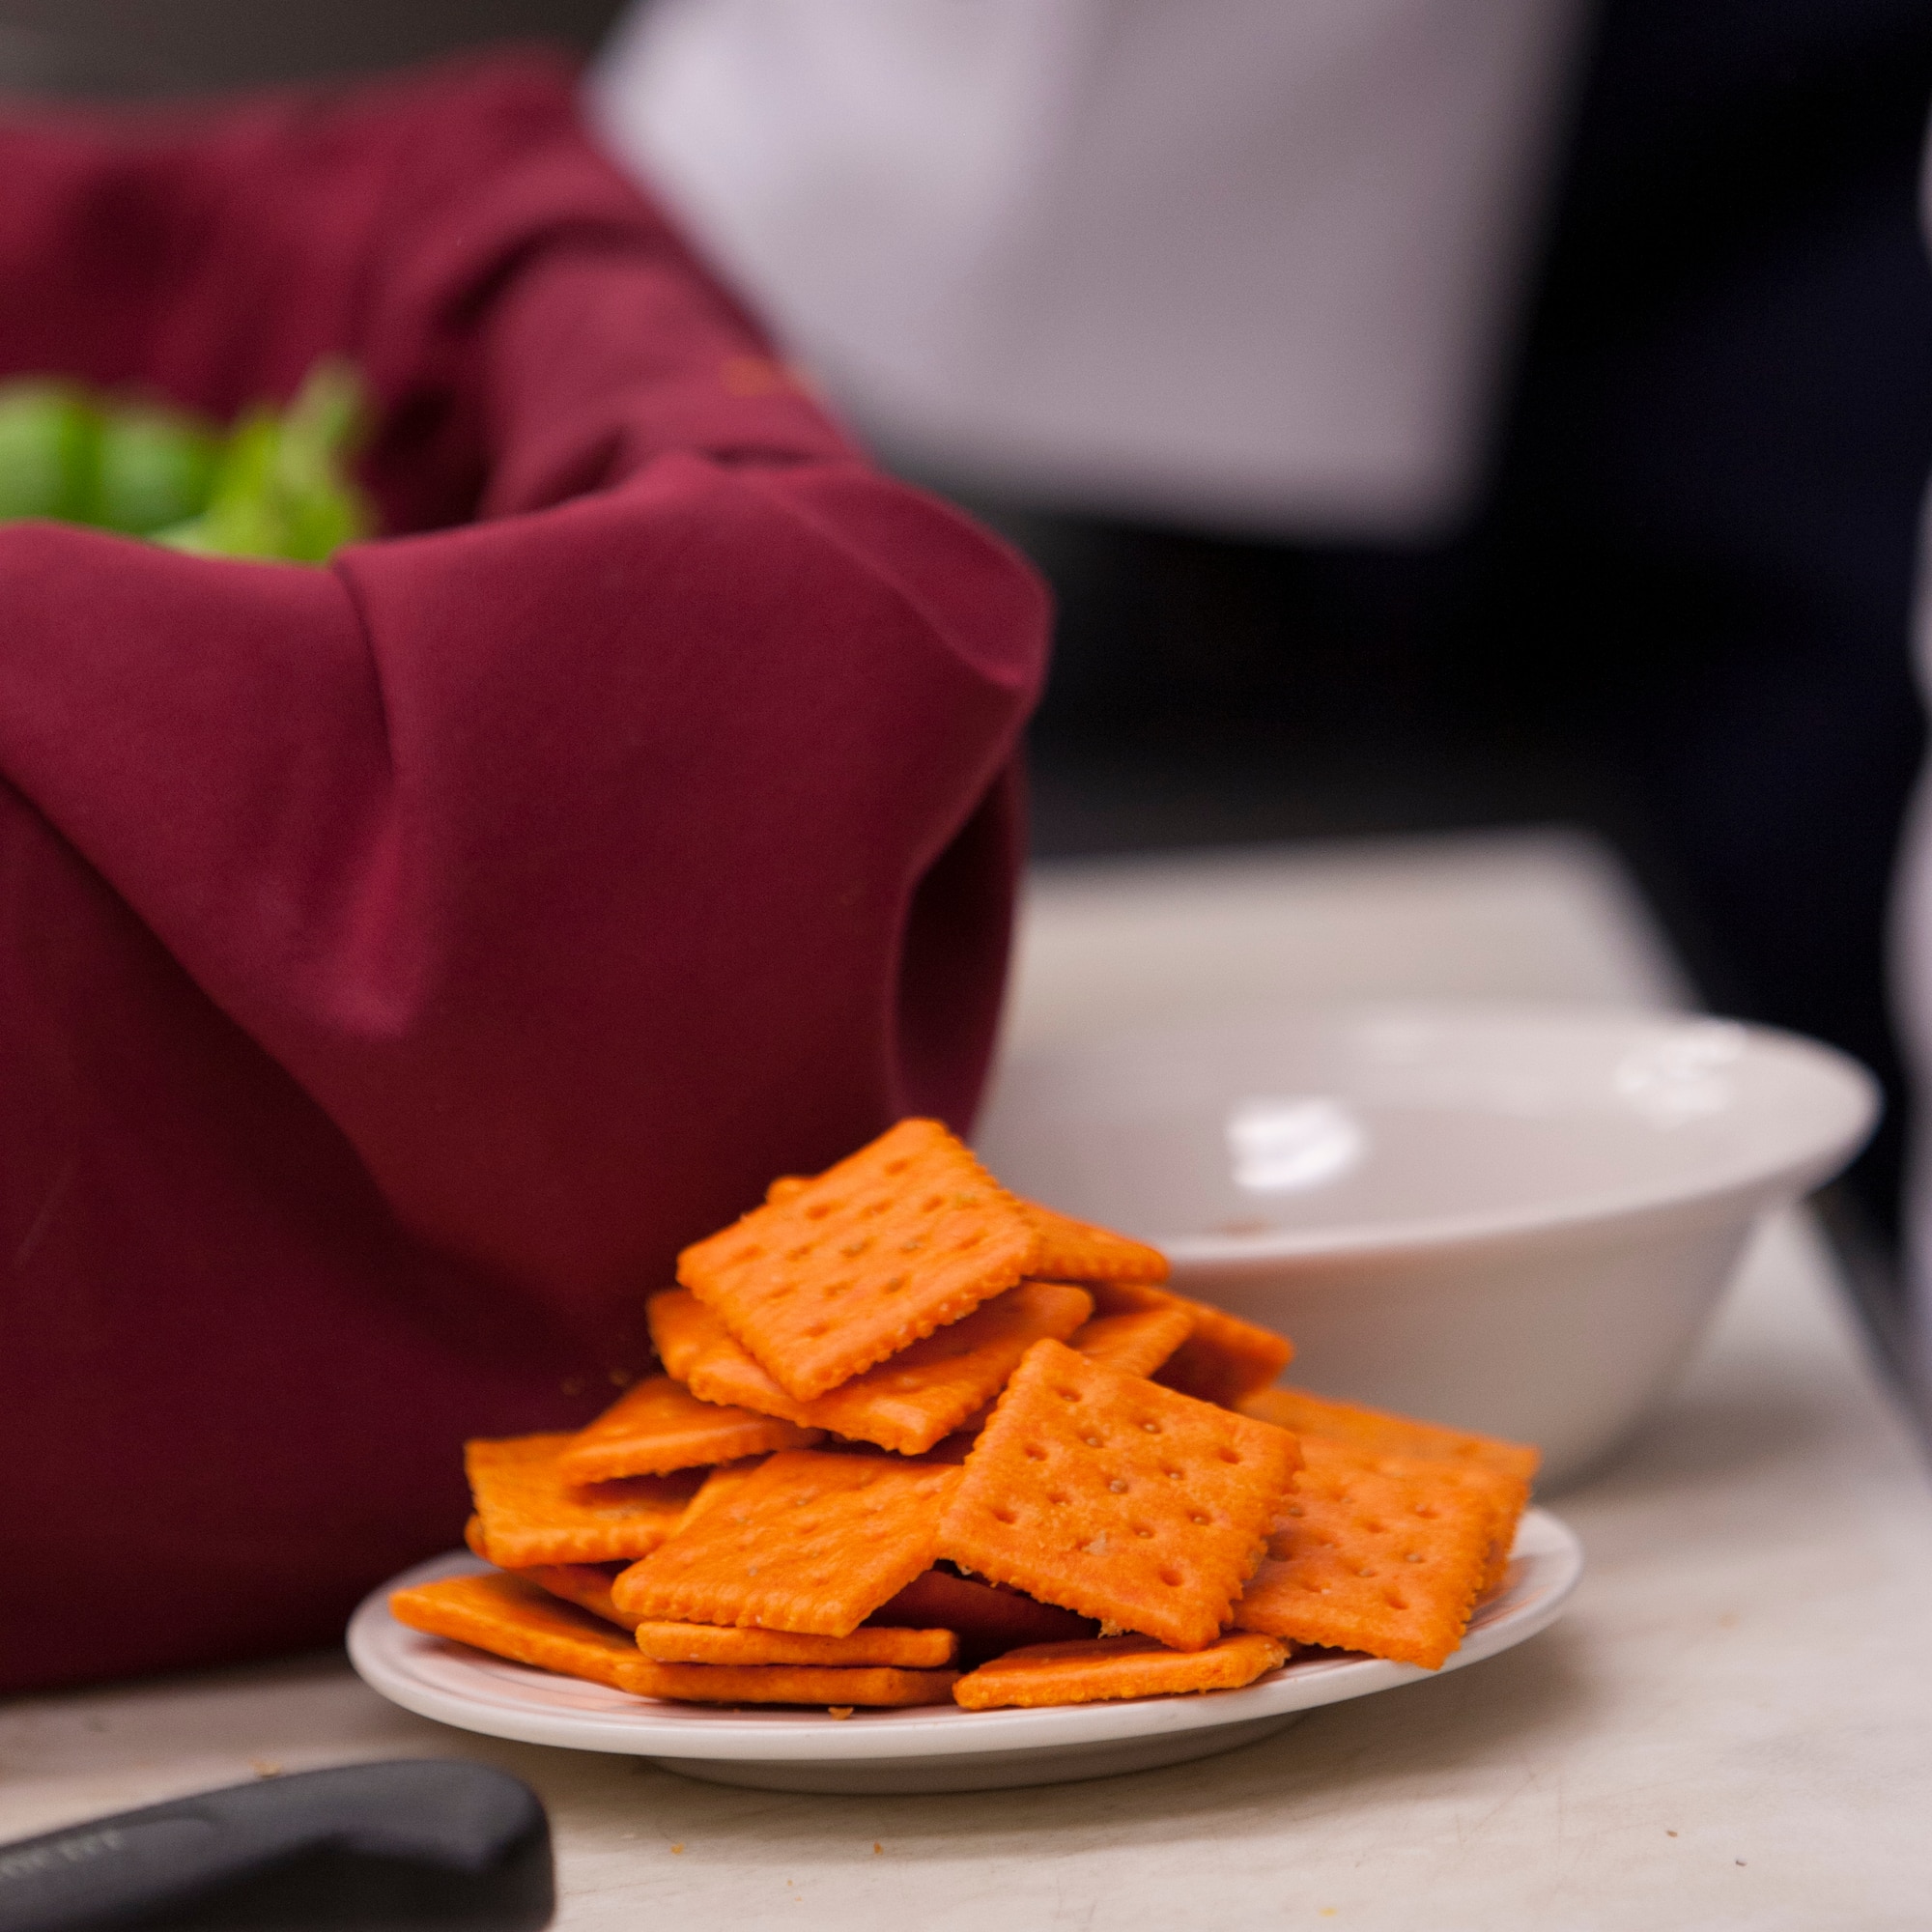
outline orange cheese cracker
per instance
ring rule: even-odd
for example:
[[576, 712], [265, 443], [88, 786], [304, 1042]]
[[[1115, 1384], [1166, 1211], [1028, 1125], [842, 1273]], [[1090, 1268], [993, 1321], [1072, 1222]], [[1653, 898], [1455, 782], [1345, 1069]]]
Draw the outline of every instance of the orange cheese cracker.
[[795, 1401], [731, 1338], [714, 1314], [683, 1290], [654, 1296], [648, 1308], [655, 1342], [665, 1359], [706, 1402], [732, 1402], [907, 1455], [920, 1455], [983, 1406], [1005, 1383], [1029, 1346], [1043, 1336], [1065, 1337], [1081, 1326], [1092, 1310], [1092, 1298], [1082, 1288], [1028, 1280], [839, 1387], [807, 1404]]
[[609, 1622], [630, 1631], [636, 1621], [616, 1609], [611, 1598], [611, 1583], [621, 1566], [617, 1565], [568, 1564], [534, 1566], [514, 1573], [549, 1594], [575, 1605]]
[[1319, 1436], [1302, 1437], [1304, 1463], [1270, 1536], [1267, 1555], [1234, 1609], [1236, 1627], [1304, 1643], [1351, 1650], [1435, 1669], [1457, 1648], [1489, 1569], [1502, 1485], [1520, 1493], [1520, 1484], [1495, 1471], [1436, 1461], [1367, 1455]]
[[628, 1633], [562, 1602], [525, 1579], [498, 1572], [452, 1577], [394, 1591], [387, 1602], [392, 1616], [413, 1630], [462, 1642], [513, 1661], [635, 1691], [650, 1672]]
[[1314, 1396], [1302, 1390], [1278, 1387], [1261, 1390], [1241, 1402], [1240, 1411], [1306, 1435], [1343, 1443], [1364, 1454], [1408, 1456], [1492, 1471], [1501, 1481], [1493, 1487], [1496, 1502], [1482, 1595], [1487, 1597], [1504, 1582], [1517, 1525], [1541, 1458], [1533, 1446]]
[[889, 1666], [919, 1669], [942, 1668], [952, 1663], [959, 1648], [957, 1636], [950, 1629], [862, 1628], [845, 1636], [785, 1633], [753, 1629], [655, 1621], [639, 1623], [635, 1637], [640, 1653], [662, 1662], [752, 1665]]
[[771, 1456], [724, 1500], [696, 1512], [662, 1548], [619, 1576], [612, 1589], [617, 1607], [643, 1620], [747, 1626], [844, 1636], [933, 1562], [939, 1516], [962, 1474], [955, 1469], [880, 1456], [799, 1451]]
[[1067, 1338], [1067, 1345], [1091, 1359], [1124, 1374], [1149, 1378], [1190, 1337], [1194, 1324], [1192, 1316], [1178, 1305], [1095, 1317]]
[[956, 1634], [961, 1661], [974, 1664], [1025, 1645], [1070, 1641], [1097, 1634], [1098, 1624], [1056, 1605], [1047, 1605], [1011, 1588], [963, 1577], [946, 1570], [934, 1569], [923, 1573], [867, 1619], [867, 1627], [938, 1625]]
[[786, 1393], [731, 1336], [716, 1313], [686, 1289], [672, 1289], [652, 1294], [645, 1309], [653, 1346], [669, 1375], [702, 1401], [746, 1407], [797, 1423], [808, 1412], [806, 1405]]
[[731, 1498], [768, 1459], [761, 1457], [754, 1457], [720, 1465], [709, 1472], [688, 1505], [678, 1526], [681, 1531], [702, 1513]]
[[1100, 1226], [1073, 1218], [1027, 1200], [1019, 1204], [1036, 1228], [1038, 1241], [1029, 1271], [1041, 1278], [1085, 1283], [1157, 1283], [1166, 1279], [1170, 1265], [1162, 1251]]
[[1294, 1350], [1288, 1338], [1236, 1317], [1224, 1310], [1161, 1289], [1135, 1283], [1095, 1283], [1096, 1308], [1102, 1316], [1161, 1307], [1178, 1307], [1187, 1312], [1193, 1322], [1192, 1334], [1155, 1375], [1162, 1384], [1219, 1406], [1233, 1407], [1248, 1395], [1270, 1384], [1292, 1358]]
[[1036, 1340], [1066, 1337], [1082, 1326], [1093, 1310], [1092, 1298], [1083, 1289], [1054, 1282], [1025, 1281], [806, 1406], [814, 1424], [838, 1435], [868, 1441], [909, 1456], [921, 1454], [994, 1398]]
[[1035, 1229], [1017, 1201], [987, 1175], [964, 1146], [935, 1121], [907, 1120], [783, 1199], [764, 1203], [730, 1227], [685, 1250], [679, 1258], [678, 1280], [717, 1314], [733, 1336], [791, 1397], [810, 1402], [962, 1316], [1021, 1280], [1037, 1244]]
[[1199, 1651], [1175, 1651], [1140, 1635], [1037, 1645], [1013, 1651], [962, 1677], [952, 1690], [955, 1701], [964, 1708], [1038, 1707], [1240, 1688], [1284, 1662], [1286, 1650], [1279, 1640], [1244, 1632], [1221, 1637]]
[[942, 1438], [925, 1453], [924, 1461], [956, 1465], [963, 1464], [992, 1410], [993, 1405], [989, 1403], [963, 1423], [959, 1430]]
[[1320, 1435], [1372, 1454], [1399, 1455], [1492, 1467], [1525, 1484], [1532, 1482], [1540, 1462], [1540, 1452], [1532, 1446], [1321, 1397], [1297, 1388], [1277, 1386], [1260, 1390], [1239, 1402], [1241, 1412], [1307, 1435]]
[[1106, 1368], [1053, 1341], [1031, 1349], [963, 1466], [959, 1487], [942, 1518], [937, 1552], [981, 1577], [1182, 1650], [1199, 1650], [1215, 1639], [1260, 1553], [1299, 1460], [1295, 1439], [1287, 1433]]
[[809, 1447], [819, 1438], [818, 1433], [766, 1414], [702, 1400], [668, 1376], [658, 1375], [639, 1381], [572, 1439], [559, 1458], [560, 1468], [568, 1481], [590, 1482], [705, 1466], [781, 1449]]
[[897, 1708], [949, 1703], [959, 1673], [952, 1669], [923, 1670], [888, 1667], [823, 1667], [805, 1665], [725, 1665], [658, 1662], [639, 1656], [637, 1689], [654, 1696], [691, 1701], [728, 1704], [767, 1703], [819, 1705], [849, 1714], [854, 1707]]
[[633, 1478], [591, 1486], [572, 1484], [562, 1473], [559, 1458], [573, 1436], [558, 1434], [469, 1441], [464, 1457], [485, 1556], [507, 1570], [557, 1563], [587, 1563], [642, 1557], [672, 1534], [702, 1477], [696, 1472]]

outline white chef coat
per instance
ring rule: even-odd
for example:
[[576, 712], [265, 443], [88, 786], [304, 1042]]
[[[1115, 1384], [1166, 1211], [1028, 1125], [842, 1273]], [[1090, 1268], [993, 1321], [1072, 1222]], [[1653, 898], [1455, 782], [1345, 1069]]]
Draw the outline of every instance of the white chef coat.
[[1469, 504], [1588, 0], [650, 0], [622, 23], [590, 85], [591, 115], [615, 152], [644, 171], [853, 423], [890, 455], [1035, 500], [1320, 537], [1405, 538], [1434, 533]]

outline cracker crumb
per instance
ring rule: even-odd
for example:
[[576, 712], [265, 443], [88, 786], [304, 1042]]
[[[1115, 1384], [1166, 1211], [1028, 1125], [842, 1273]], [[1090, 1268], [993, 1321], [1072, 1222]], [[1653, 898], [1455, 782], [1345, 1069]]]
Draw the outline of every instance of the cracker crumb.
[[828, 1716], [835, 1719], [847, 1719], [853, 1716], [855, 1707], [845, 1706], [827, 1706]]
[[1673, 1830], [1666, 1830], [1666, 1836], [1672, 1838], [1678, 1837], [1679, 1833]]
[[674, 1855], [682, 1854], [686, 1848], [683, 1842], [678, 1842], [670, 1845], [669, 1850]]
[[882, 1855], [883, 1849], [882, 1843], [875, 1840], [872, 1849], [874, 1855]]
[[268, 1779], [282, 1776], [284, 1769], [282, 1763], [273, 1759], [259, 1758], [249, 1760], [250, 1769], [258, 1778]]

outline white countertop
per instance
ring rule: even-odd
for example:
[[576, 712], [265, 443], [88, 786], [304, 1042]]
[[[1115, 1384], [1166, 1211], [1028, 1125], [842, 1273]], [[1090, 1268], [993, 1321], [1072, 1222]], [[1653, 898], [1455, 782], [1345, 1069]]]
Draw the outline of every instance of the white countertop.
[[[1386, 1928], [1919, 1927], [1926, 1922], [1932, 1782], [1932, 1483], [1870, 1363], [1809, 1223], [1794, 1217], [1761, 1241], [1691, 1373], [1634, 1453], [1553, 1505], [1582, 1534], [1591, 1566], [1568, 1617], [1520, 1649], [1456, 1675], [1312, 1714], [1286, 1733], [1214, 1759], [1087, 1784], [940, 1797], [815, 1798], [708, 1786], [636, 1762], [497, 1743], [442, 1728], [382, 1703], [334, 1656], [19, 1702], [0, 1711], [0, 1833], [12, 1836], [255, 1775], [388, 1755], [474, 1755], [516, 1771], [544, 1795], [557, 1834], [565, 1928], [836, 1926], [846, 1932], [1283, 1926]], [[1566, 841], [1490, 839], [1204, 866], [1086, 867], [1039, 883], [1012, 1037], [1062, 1037], [1080, 1021], [1082, 984], [1091, 1023], [1174, 1009], [1189, 989], [1174, 962], [1193, 950], [1195, 1002], [1353, 990], [1661, 1001], [1677, 986], [1644, 922], [1600, 856]], [[1179, 895], [1188, 904], [1194, 950], [1160, 940]], [[1134, 985], [1137, 953], [1160, 984]]]

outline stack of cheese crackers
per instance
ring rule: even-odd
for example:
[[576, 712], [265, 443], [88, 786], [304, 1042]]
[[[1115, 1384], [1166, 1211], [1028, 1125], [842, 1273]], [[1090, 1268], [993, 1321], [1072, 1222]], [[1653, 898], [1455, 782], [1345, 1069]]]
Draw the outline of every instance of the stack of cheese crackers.
[[859, 1707], [1050, 1705], [1236, 1688], [1281, 1664], [1296, 1647], [1327, 1647], [1437, 1667], [1458, 1646], [1475, 1603], [1500, 1583], [1537, 1452], [1272, 1386], [1293, 1352], [1286, 1339], [1167, 1291], [1157, 1250], [1014, 1197], [938, 1122], [909, 1119], [823, 1175], [775, 1181], [763, 1206], [680, 1256], [677, 1287], [651, 1299], [650, 1327], [662, 1368], [582, 1432], [469, 1443], [470, 1546], [495, 1569], [394, 1592], [391, 1610], [412, 1628], [639, 1695], [718, 1703]]

